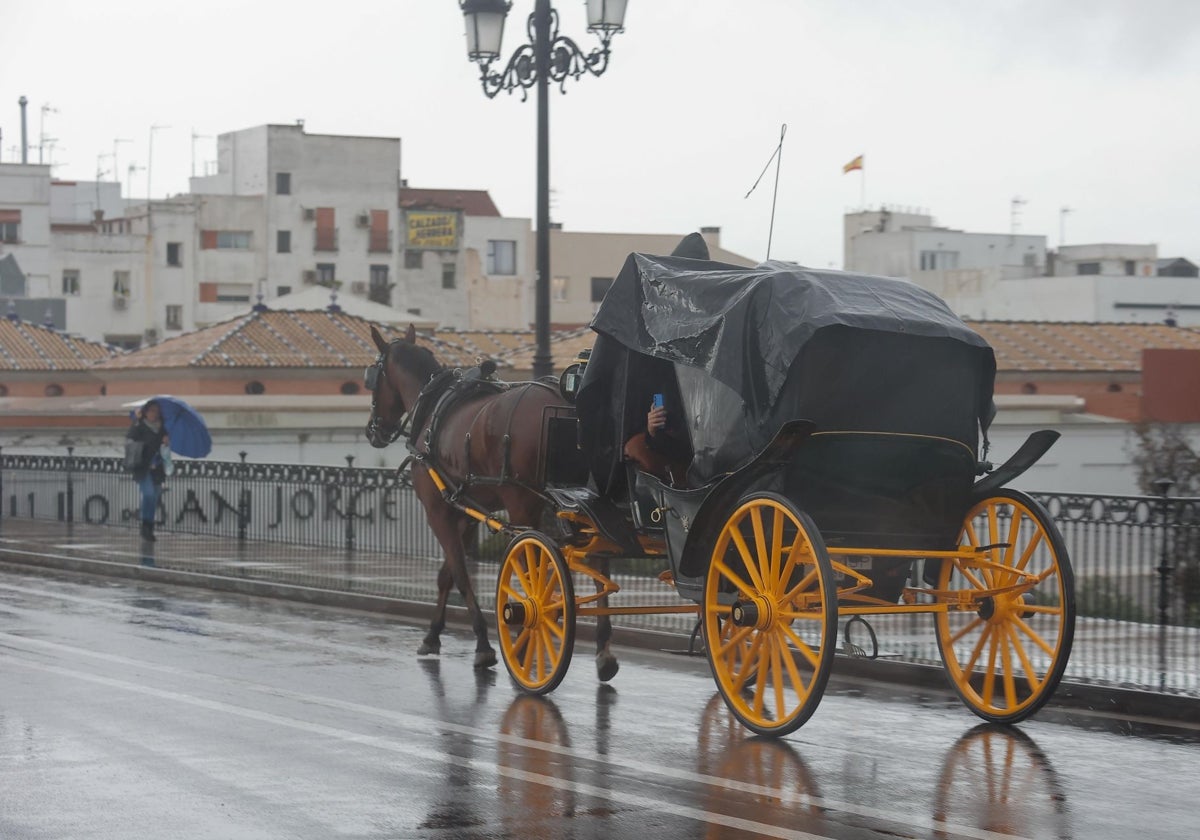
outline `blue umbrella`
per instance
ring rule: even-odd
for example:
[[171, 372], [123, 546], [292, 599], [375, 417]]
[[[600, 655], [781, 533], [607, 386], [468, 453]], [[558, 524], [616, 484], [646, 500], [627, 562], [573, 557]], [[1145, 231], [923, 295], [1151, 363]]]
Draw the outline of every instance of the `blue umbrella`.
[[203, 458], [210, 454], [212, 447], [211, 436], [204, 419], [193, 407], [183, 400], [176, 397], [162, 395], [151, 398], [147, 403], [153, 402], [159, 405], [165, 430], [169, 437], [169, 443], [171, 451], [182, 456], [194, 458]]

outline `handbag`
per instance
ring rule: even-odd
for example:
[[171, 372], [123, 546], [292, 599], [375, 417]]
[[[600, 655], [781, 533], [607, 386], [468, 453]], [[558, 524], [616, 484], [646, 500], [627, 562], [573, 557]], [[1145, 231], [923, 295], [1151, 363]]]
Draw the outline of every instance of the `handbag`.
[[123, 465], [125, 470], [129, 472], [133, 472], [139, 470], [143, 464], [143, 457], [145, 449], [145, 445], [144, 441], [127, 438], [125, 442], [125, 449]]
[[163, 466], [165, 476], [173, 476], [175, 469], [169, 446], [163, 445], [160, 449], [160, 456]]

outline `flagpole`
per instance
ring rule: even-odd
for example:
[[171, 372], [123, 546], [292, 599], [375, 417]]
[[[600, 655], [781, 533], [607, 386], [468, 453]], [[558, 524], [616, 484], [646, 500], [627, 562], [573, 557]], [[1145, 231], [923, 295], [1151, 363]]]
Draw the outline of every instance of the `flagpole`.
[[866, 212], [867, 208], [865, 198], [865, 160], [864, 163], [860, 168], [860, 205], [863, 212]]

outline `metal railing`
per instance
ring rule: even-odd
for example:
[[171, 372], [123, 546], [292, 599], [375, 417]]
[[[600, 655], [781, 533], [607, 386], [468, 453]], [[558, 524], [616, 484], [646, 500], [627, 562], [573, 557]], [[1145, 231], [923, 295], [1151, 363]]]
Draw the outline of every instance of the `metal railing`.
[[[433, 599], [441, 552], [414, 492], [394, 470], [355, 468], [349, 456], [345, 467], [248, 463], [244, 452], [240, 462], [185, 461], [168, 480], [158, 513], [159, 532], [193, 536], [171, 544], [170, 557], [158, 557], [157, 565], [197, 571], [236, 569], [241, 576], [390, 597]], [[1074, 567], [1078, 620], [1067, 680], [1200, 695], [1200, 499], [1036, 493], [1061, 531]], [[36, 520], [136, 528], [137, 488], [117, 458], [75, 457], [69, 448], [65, 456], [0, 455], [0, 521]], [[923, 614], [871, 617], [881, 655], [908, 661], [941, 663], [931, 617]], [[614, 578], [622, 587], [621, 597], [647, 603], [678, 603], [677, 597], [656, 578], [661, 567], [653, 561], [617, 561]], [[481, 604], [490, 608], [499, 561], [507, 541], [502, 535], [483, 535], [472, 539], [472, 571]], [[621, 618], [618, 623], [651, 629], [690, 633], [695, 619], [687, 616], [653, 615]]]

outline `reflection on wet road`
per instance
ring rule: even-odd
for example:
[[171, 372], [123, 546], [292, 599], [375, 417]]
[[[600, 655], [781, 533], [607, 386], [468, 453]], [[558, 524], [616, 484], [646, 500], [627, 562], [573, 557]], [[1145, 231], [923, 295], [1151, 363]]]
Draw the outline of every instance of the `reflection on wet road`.
[[1105, 718], [1048, 712], [1016, 729], [983, 725], [948, 694], [834, 679], [815, 718], [783, 742], [751, 738], [727, 712], [701, 659], [626, 650], [615, 686], [597, 685], [592, 669], [579, 666], [547, 700], [518, 694], [505, 674], [472, 670], [473, 640], [449, 635], [440, 659], [414, 656], [423, 629], [388, 618], [110, 580], [49, 578], [0, 567], [0, 836], [6, 840], [101, 837], [326, 838], [741, 838], [1023, 837], [1144, 838], [1190, 836], [1200, 776], [1200, 739], [1195, 728], [1166, 732]]

